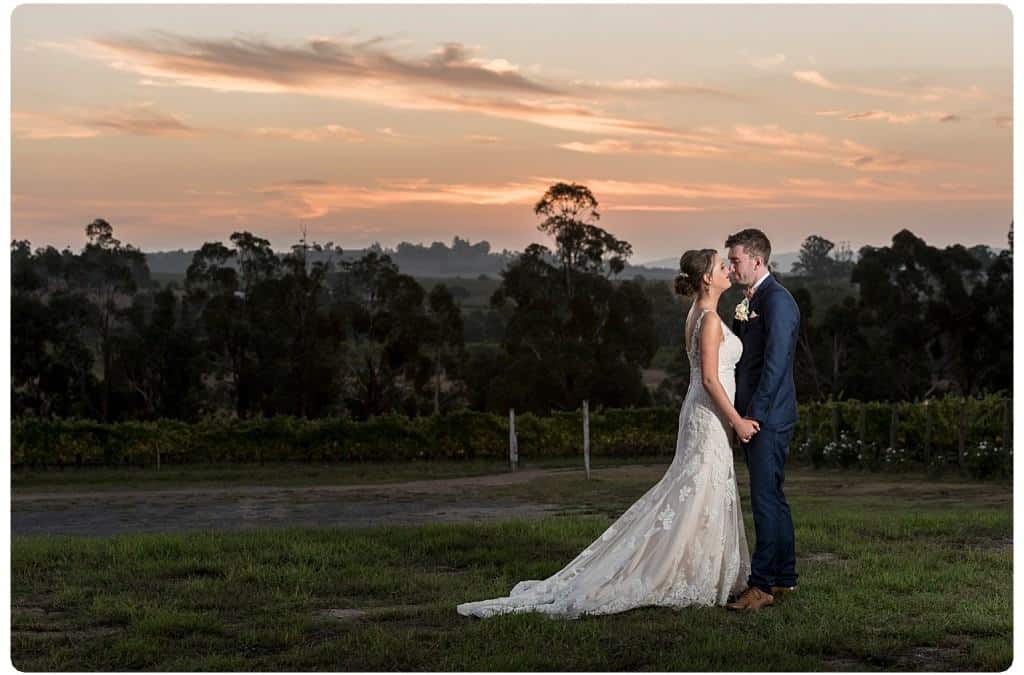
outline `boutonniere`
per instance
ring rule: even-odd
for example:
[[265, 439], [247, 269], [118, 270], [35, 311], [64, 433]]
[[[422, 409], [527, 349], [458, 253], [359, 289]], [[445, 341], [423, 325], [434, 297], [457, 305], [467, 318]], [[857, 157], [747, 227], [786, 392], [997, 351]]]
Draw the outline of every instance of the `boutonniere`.
[[747, 321], [752, 317], [749, 311], [749, 299], [745, 298], [736, 306], [734, 316], [737, 321]]
[[744, 322], [758, 317], [759, 316], [756, 311], [749, 311], [749, 299], [744, 297], [743, 301], [736, 306], [734, 315], [737, 320]]

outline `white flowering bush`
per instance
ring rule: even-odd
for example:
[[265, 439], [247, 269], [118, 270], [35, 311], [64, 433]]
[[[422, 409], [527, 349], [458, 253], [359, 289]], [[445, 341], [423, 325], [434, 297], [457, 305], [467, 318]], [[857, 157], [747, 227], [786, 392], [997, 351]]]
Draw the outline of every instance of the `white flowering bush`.
[[863, 452], [860, 441], [853, 439], [845, 430], [840, 432], [838, 440], [827, 443], [824, 447], [822, 453], [822, 458], [825, 464], [847, 468], [857, 465], [863, 458]]
[[798, 462], [807, 462], [816, 467], [821, 463], [821, 457], [819, 451], [819, 446], [815, 443], [809, 440], [804, 440], [795, 448], [795, 457]]
[[[972, 446], [965, 448], [966, 455], [965, 464], [967, 471], [973, 478], [985, 478], [1000, 474], [1009, 459], [1001, 447], [987, 440], [983, 440]], [[1009, 452], [1012, 459], [1012, 449]]]
[[906, 448], [900, 447], [895, 448], [890, 446], [883, 449], [881, 460], [883, 464], [888, 467], [902, 467], [907, 465], [910, 461], [910, 456]]

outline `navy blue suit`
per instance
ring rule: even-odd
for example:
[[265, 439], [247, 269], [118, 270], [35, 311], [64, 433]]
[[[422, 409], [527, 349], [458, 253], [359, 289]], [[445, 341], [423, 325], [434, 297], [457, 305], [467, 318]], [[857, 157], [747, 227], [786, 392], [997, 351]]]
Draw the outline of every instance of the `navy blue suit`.
[[798, 576], [795, 570], [795, 541], [791, 513], [783, 492], [784, 467], [797, 417], [797, 406], [793, 370], [800, 318], [798, 307], [792, 295], [770, 274], [757, 288], [749, 303], [748, 321], [733, 320], [732, 327], [743, 343], [743, 353], [736, 367], [736, 387], [735, 406], [740, 415], [758, 421], [761, 430], [747, 443], [743, 444], [751, 485], [751, 501], [756, 533], [756, 547], [751, 559], [751, 571], [748, 584], [769, 592], [771, 586], [796, 586]]

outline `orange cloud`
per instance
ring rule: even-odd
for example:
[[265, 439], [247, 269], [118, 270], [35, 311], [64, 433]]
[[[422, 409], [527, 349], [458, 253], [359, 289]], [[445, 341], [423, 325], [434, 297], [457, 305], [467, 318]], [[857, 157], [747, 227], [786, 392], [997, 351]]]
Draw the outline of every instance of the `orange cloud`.
[[65, 138], [72, 139], [92, 138], [107, 134], [179, 138], [195, 138], [215, 135], [238, 138], [274, 138], [302, 142], [322, 142], [332, 140], [359, 142], [366, 139], [361, 132], [340, 125], [330, 124], [314, 128], [261, 127], [235, 130], [195, 127], [184, 122], [180, 116], [156, 110], [150, 102], [125, 106], [90, 109], [74, 108], [55, 113], [16, 111], [12, 113], [12, 127], [14, 136], [31, 140], [39, 140]]
[[817, 71], [793, 71], [792, 76], [798, 81], [815, 86], [835, 91], [854, 93], [870, 96], [932, 102], [952, 98], [960, 98], [974, 100], [981, 100], [987, 98], [987, 93], [975, 85], [960, 90], [943, 86], [918, 83], [914, 80], [904, 80], [904, 86], [909, 85], [911, 89], [899, 90], [887, 89], [835, 83]]
[[[179, 194], [121, 199], [70, 196], [57, 201], [45, 195], [33, 195], [18, 191], [12, 193], [12, 222], [19, 238], [37, 239], [42, 235], [55, 242], [67, 235], [69, 223], [86, 223], [99, 215], [117, 224], [126, 222], [125, 240], [150, 237], [155, 230], [172, 227], [177, 233], [209, 231], [212, 222], [217, 232], [226, 227], [278, 227], [281, 221], [329, 219], [350, 212], [385, 212], [394, 208], [408, 217], [424, 205], [446, 206], [454, 209], [488, 207], [525, 214], [549, 185], [565, 178], [536, 176], [502, 183], [445, 183], [423, 178], [395, 179], [371, 185], [357, 185], [316, 180], [300, 180], [276, 183], [241, 191], [203, 190], [191, 186]], [[582, 180], [600, 200], [602, 212], [664, 213], [733, 212], [740, 214], [753, 210], [817, 208], [830, 202], [847, 203], [924, 202], [935, 203], [972, 202], [1004, 202], [1011, 199], [1011, 191], [988, 190], [971, 184], [937, 183], [916, 183], [861, 177], [851, 181], [827, 181], [817, 177], [794, 177], [779, 183], [754, 186], [725, 183], [632, 182], [589, 177]], [[31, 233], [17, 233], [18, 227], [24, 228], [31, 222]], [[82, 235], [80, 228], [74, 229], [76, 240]]]
[[748, 99], [749, 97], [705, 85], [674, 82], [655, 78], [644, 78], [640, 79], [627, 79], [611, 81], [589, 80], [575, 80], [571, 82], [572, 88], [582, 93], [593, 93], [631, 96], [646, 95], [696, 96], [739, 101]]
[[86, 110], [82, 109], [69, 109], [59, 113], [17, 112], [12, 113], [13, 135], [29, 139], [76, 138], [90, 138], [106, 133], [164, 137], [196, 137], [202, 135], [203, 130], [190, 126], [177, 116], [158, 111], [149, 102], [130, 106]]
[[445, 43], [429, 56], [421, 59], [407, 59], [379, 48], [380, 39], [357, 43], [324, 37], [309, 38], [304, 47], [275, 45], [256, 37], [239, 37], [229, 40], [204, 39], [156, 31], [149, 40], [126, 37], [112, 37], [86, 40], [84, 46], [113, 61], [110, 65], [152, 77], [195, 86], [262, 91], [291, 91], [356, 82], [396, 82], [438, 85], [460, 88], [525, 92], [549, 95], [559, 93], [549, 86], [529, 80], [518, 73], [515, 67], [502, 60], [483, 61], [472, 57], [472, 51], [459, 43]]
[[307, 180], [273, 184], [257, 190], [268, 207], [288, 216], [300, 218], [318, 218], [335, 211], [383, 208], [418, 203], [436, 203], [452, 205], [474, 205], [497, 206], [513, 204], [531, 204], [545, 191], [549, 184], [538, 181], [498, 184], [450, 184], [434, 182], [426, 179], [381, 181], [377, 187], [358, 186]]
[[767, 70], [782, 64], [786, 59], [785, 55], [781, 53], [777, 53], [771, 56], [759, 57], [752, 58], [750, 62], [753, 67], [764, 70]]
[[777, 125], [738, 125], [731, 131], [704, 128], [698, 133], [684, 133], [676, 134], [686, 140], [631, 141], [611, 138], [590, 142], [575, 141], [558, 144], [561, 149], [590, 154], [610, 155], [647, 154], [686, 157], [710, 157], [727, 156], [760, 162], [785, 160], [806, 163], [838, 166], [861, 172], [889, 173], [893, 172], [916, 173], [944, 167], [956, 166], [955, 162], [909, 158], [857, 143], [848, 139], [837, 141], [822, 134], [808, 132], [800, 133], [787, 130]]
[[471, 134], [466, 136], [465, 135], [465, 140], [471, 143], [487, 145], [501, 142], [502, 138], [495, 136], [487, 135]]
[[338, 125], [331, 124], [320, 127], [308, 129], [295, 128], [262, 127], [253, 129], [247, 133], [258, 137], [277, 138], [301, 142], [321, 142], [333, 140], [338, 140], [346, 142], [361, 142], [366, 140], [364, 135], [359, 131]]
[[871, 110], [859, 112], [852, 112], [844, 110], [824, 110], [814, 113], [818, 116], [829, 117], [837, 117], [847, 121], [883, 121], [891, 124], [904, 125], [913, 123], [922, 120], [929, 120], [944, 123], [961, 121], [959, 115], [941, 112], [913, 112], [901, 114], [880, 110]]
[[[205, 88], [218, 91], [281, 94], [286, 93], [342, 99], [403, 109], [473, 113], [584, 133], [673, 135], [674, 131], [658, 125], [611, 116], [574, 100], [573, 92], [523, 77], [516, 66], [501, 59], [484, 60], [473, 57], [470, 50], [458, 43], [446, 43], [427, 58], [408, 59], [378, 47], [377, 42], [353, 43], [327, 38], [312, 38], [302, 47], [273, 45], [255, 38], [213, 40], [158, 33], [150, 40], [121, 37], [88, 40], [61, 47], [107, 62], [111, 67], [141, 75], [147, 83]], [[715, 93], [712, 89], [648, 81], [627, 81], [632, 88]]]
[[670, 140], [660, 141], [634, 141], [615, 139], [603, 139], [593, 142], [570, 142], [559, 144], [558, 147], [575, 152], [603, 155], [636, 154], [647, 154], [686, 157], [702, 157], [721, 154], [727, 152], [725, 148], [710, 143], [688, 142]]
[[94, 137], [100, 135], [100, 131], [66, 119], [61, 116], [35, 112], [17, 111], [12, 111], [12, 133], [14, 137], [35, 140], [42, 140], [62, 138], [80, 139]]

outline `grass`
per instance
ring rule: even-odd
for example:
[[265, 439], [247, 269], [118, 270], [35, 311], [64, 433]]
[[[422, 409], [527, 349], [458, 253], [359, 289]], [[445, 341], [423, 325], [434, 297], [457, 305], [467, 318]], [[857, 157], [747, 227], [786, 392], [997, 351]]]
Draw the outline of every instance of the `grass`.
[[[456, 603], [505, 594], [518, 580], [545, 578], [570, 560], [661, 475], [663, 465], [600, 472], [589, 482], [576, 474], [558, 474], [493, 490], [562, 504], [576, 513], [534, 521], [347, 529], [336, 528], [259, 530], [232, 533], [153, 534], [110, 537], [18, 537], [12, 541], [12, 658], [21, 670], [261, 670], [457, 671], [578, 670], [746, 671], [783, 670], [1004, 670], [1012, 661], [1012, 488], [1005, 485], [922, 481], [906, 477], [792, 470], [786, 481], [797, 529], [800, 592], [758, 615], [736, 615], [719, 608], [643, 608], [616, 615], [561, 622], [532, 614], [477, 620], [458, 616]], [[330, 609], [356, 609], [365, 613], [354, 619], [330, 616]]]

